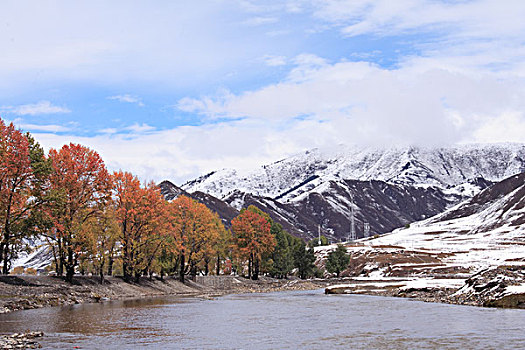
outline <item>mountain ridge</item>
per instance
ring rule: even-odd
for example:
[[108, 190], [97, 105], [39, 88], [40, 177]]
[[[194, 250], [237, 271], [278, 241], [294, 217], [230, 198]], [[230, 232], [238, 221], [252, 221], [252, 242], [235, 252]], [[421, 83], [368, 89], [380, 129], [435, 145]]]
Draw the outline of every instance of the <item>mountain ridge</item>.
[[[350, 230], [350, 207], [354, 197], [360, 201], [354, 207], [358, 238], [363, 236], [363, 223], [369, 223], [373, 234], [382, 234], [412, 222], [421, 220], [437, 214], [475, 195], [493, 183], [525, 170], [525, 144], [476, 144], [437, 148], [409, 146], [388, 148], [343, 146], [326, 150], [314, 149], [259, 167], [255, 170], [242, 172], [234, 169], [227, 169], [211, 172], [181, 185], [180, 190], [189, 193], [204, 193], [238, 210], [251, 204], [259, 206], [294, 234], [307, 239], [317, 234], [317, 227], [321, 228], [322, 233], [336, 240], [346, 239]], [[311, 207], [315, 201], [318, 208]]]
[[223, 198], [234, 189], [261, 196], [276, 198], [286, 198], [283, 193], [315, 176], [322, 182], [333, 179], [380, 180], [387, 182], [427, 186], [439, 186], [444, 188], [458, 185], [479, 176], [491, 181], [497, 181], [525, 170], [525, 144], [507, 144], [475, 144], [459, 146], [434, 148], [409, 146], [405, 147], [379, 148], [350, 146], [343, 146], [339, 149], [322, 150], [318, 149], [309, 150], [299, 154], [267, 165], [263, 165], [250, 172], [240, 172], [234, 169], [225, 169], [209, 173], [186, 183], [180, 187], [190, 192], [197, 190], [211, 194], [218, 198]]

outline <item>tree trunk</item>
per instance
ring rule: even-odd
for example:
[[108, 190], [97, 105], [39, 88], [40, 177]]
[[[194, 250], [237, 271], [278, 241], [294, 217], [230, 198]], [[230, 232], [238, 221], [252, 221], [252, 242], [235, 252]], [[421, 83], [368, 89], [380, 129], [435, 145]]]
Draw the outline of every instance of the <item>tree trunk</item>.
[[2, 274], [7, 275], [9, 272], [9, 238], [10, 236], [8, 227], [4, 227], [4, 243], [5, 241], [3, 248], [1, 252], [1, 257], [3, 261]]
[[251, 279], [252, 277], [252, 265], [253, 253], [250, 253], [248, 264], [248, 279]]
[[220, 272], [220, 254], [217, 254], [216, 272], [216, 275], [219, 276]]
[[259, 272], [259, 260], [258, 258], [254, 258], [254, 263], [253, 261], [254, 267], [254, 271], [252, 279], [254, 280], [258, 280]]
[[71, 283], [72, 283], [73, 278], [74, 274], [74, 267], [68, 265], [67, 267], [66, 265], [66, 282]]
[[63, 249], [62, 240], [61, 238], [58, 238], [58, 264], [57, 275], [59, 276], [63, 276], [64, 268], [64, 253]]
[[9, 202], [7, 207], [5, 220], [4, 225], [4, 236], [3, 238], [4, 242], [4, 246], [2, 252], [0, 252], [2, 255], [3, 265], [2, 270], [2, 274], [7, 275], [9, 272], [9, 250], [10, 228], [10, 222], [11, 202], [13, 197], [13, 193], [14, 192], [10, 191]]
[[190, 274], [192, 281], [196, 281], [197, 267], [194, 261], [192, 259], [190, 262]]
[[111, 252], [111, 255], [109, 256], [108, 263], [108, 270], [107, 274], [108, 276], [112, 276], [113, 268], [113, 261], [114, 263], [113, 257]]
[[124, 280], [127, 282], [130, 282], [132, 277], [131, 266], [130, 266], [132, 261], [130, 257], [131, 253], [131, 249], [127, 230], [127, 224], [125, 220], [122, 225], [123, 241], [123, 255], [122, 259], [123, 273]]
[[55, 263], [55, 271], [58, 276], [59, 263], [58, 260], [57, 255], [54, 244], [51, 244], [52, 249], [53, 259]]
[[66, 271], [66, 281], [70, 283], [72, 282], [75, 268], [75, 262], [73, 254], [74, 254], [72, 249], [70, 246], [68, 249], [68, 255], [67, 260], [65, 265]]
[[131, 281], [131, 276], [129, 272], [129, 267], [125, 259], [123, 259], [123, 275], [124, 281], [129, 282]]
[[2, 243], [0, 243], [0, 262], [4, 261], [3, 260], [4, 244]]
[[9, 245], [6, 238], [7, 234], [3, 237], [6, 239], [6, 243], [3, 249], [2, 255], [3, 265], [2, 270], [2, 274], [7, 275], [9, 272], [9, 262], [10, 260], [8, 256], [9, 254]]
[[104, 258], [103, 258], [100, 264], [99, 271], [100, 280], [100, 284], [103, 284], [104, 282]]
[[184, 253], [181, 253], [180, 256], [180, 264], [179, 281], [183, 283], [184, 283], [185, 267], [185, 258]]

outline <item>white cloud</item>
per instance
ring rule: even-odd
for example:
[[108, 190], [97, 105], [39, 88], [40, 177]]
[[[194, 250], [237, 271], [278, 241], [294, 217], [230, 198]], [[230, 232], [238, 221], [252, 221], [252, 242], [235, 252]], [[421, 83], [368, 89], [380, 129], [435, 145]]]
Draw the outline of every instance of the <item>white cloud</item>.
[[52, 114], [71, 113], [71, 110], [66, 107], [53, 105], [50, 101], [41, 101], [34, 104], [28, 104], [16, 106], [4, 106], [0, 107], [0, 111], [11, 114], [23, 116], [26, 115], [31, 115]]
[[118, 132], [118, 129], [114, 128], [106, 128], [99, 130], [99, 133], [104, 134], [114, 134]]
[[145, 106], [141, 99], [141, 98], [127, 94], [123, 94], [125, 95], [117, 95], [108, 97], [109, 100], [115, 100], [120, 102], [136, 104], [141, 107]]
[[262, 59], [265, 64], [272, 67], [283, 66], [287, 64], [287, 60], [285, 56], [279, 56], [269, 55], [265, 55]]
[[248, 19], [243, 22], [244, 25], [251, 26], [257, 26], [270, 24], [278, 22], [278, 18], [274, 17], [264, 17], [260, 16], [258, 17], [253, 17]]
[[61, 125], [49, 124], [45, 125], [41, 125], [21, 122], [15, 120], [14, 123], [20, 128], [26, 131], [37, 132], [41, 131], [42, 132], [67, 132], [73, 130], [69, 127], [68, 127]]
[[412, 48], [420, 52], [415, 59], [430, 59], [435, 64], [447, 65], [456, 69], [482, 68], [488, 71], [504, 71], [523, 74], [523, 62], [525, 55], [523, 44], [523, 37], [525, 33], [525, 2], [517, 0], [503, 2], [495, 0], [457, 1], [406, 0], [395, 1], [384, 0], [324, 0], [314, 2], [313, 11], [315, 16], [339, 28], [343, 35], [351, 37], [362, 35], [374, 35], [378, 37], [387, 37], [408, 34], [412, 35], [405, 42], [413, 41]]
[[179, 184], [207, 172], [227, 167], [249, 168], [276, 160], [313, 147], [326, 147], [342, 144], [407, 144], [440, 145], [461, 142], [525, 141], [525, 85], [521, 80], [509, 79], [501, 75], [460, 73], [443, 69], [416, 67], [389, 70], [364, 62], [329, 62], [318, 57], [300, 56], [284, 81], [255, 90], [237, 94], [222, 92], [218, 96], [182, 99], [177, 106], [187, 111], [202, 113], [212, 119], [229, 118], [233, 120], [198, 126], [187, 126], [166, 130], [156, 130], [153, 126], [137, 123], [120, 130], [106, 130], [105, 134], [89, 137], [36, 133], [35, 137], [47, 148], [58, 147], [67, 142], [78, 142], [98, 150], [112, 170], [123, 169], [129, 170], [145, 179], [163, 180], [168, 178]]
[[216, 80], [222, 81], [226, 74], [249, 62], [257, 62], [257, 58], [273, 50], [288, 49], [288, 44], [279, 42], [264, 34], [270, 26], [280, 31], [281, 26], [276, 26], [281, 6], [276, 6], [268, 13], [266, 3], [260, 6], [265, 12], [255, 14], [235, 1], [209, 1], [197, 5], [190, 1], [163, 2], [154, 6], [148, 2], [132, 4], [118, 0], [108, 4], [102, 1], [95, 0], [88, 3], [77, 3], [71, 6], [62, 4], [49, 6], [39, 1], [30, 1], [31, 11], [27, 11], [27, 6], [18, 2], [0, 2], [0, 17], [4, 25], [0, 31], [0, 46], [3, 50], [0, 56], [0, 91], [27, 91], [27, 86], [52, 82], [94, 83], [121, 89], [132, 85], [140, 87], [195, 87]]
[[296, 64], [284, 81], [258, 89], [237, 94], [225, 93], [218, 97], [206, 97], [199, 99], [182, 99], [179, 103], [179, 108], [205, 115], [211, 118], [241, 118], [278, 123], [285, 129], [299, 120], [306, 120], [315, 125], [330, 129], [330, 140], [324, 137], [322, 142], [345, 143], [402, 143], [432, 145], [459, 142], [469, 139], [477, 139], [478, 130], [501, 117], [502, 113], [522, 111], [525, 107], [525, 82], [490, 73], [461, 73], [440, 68], [414, 66], [392, 70], [385, 69], [365, 62], [345, 62], [329, 63], [321, 58], [310, 55], [302, 55], [295, 60]]
[[[339, 26], [345, 34], [352, 36], [373, 33], [380, 35], [395, 35], [416, 30], [420, 31], [431, 30], [437, 33], [458, 37], [474, 36], [487, 37], [513, 36], [518, 37], [525, 25], [522, 20], [525, 13], [525, 4], [521, 1], [515, 0], [503, 2], [496, 0], [453, 1], [414, 0], [401, 0], [393, 2], [389, 0], [323, 0], [314, 2], [314, 14], [319, 18]], [[452, 29], [456, 29], [455, 33], [447, 32]]]
[[130, 131], [134, 133], [138, 133], [138, 134], [151, 132], [155, 130], [156, 130], [156, 128], [145, 123], [139, 124], [140, 123], [135, 123], [132, 125], [124, 128], [124, 130]]
[[521, 112], [512, 111], [514, 112], [504, 112], [495, 117], [486, 117], [480, 119], [485, 119], [484, 123], [476, 130], [472, 136], [472, 141], [484, 143], [486, 142], [490, 143], [495, 142], [525, 142], [525, 114]]
[[[198, 127], [187, 126], [174, 129], [135, 134], [131, 136], [126, 134], [100, 135], [88, 137], [69, 135], [58, 135], [47, 133], [34, 133], [35, 138], [47, 149], [60, 147], [69, 142], [80, 143], [94, 149], [100, 153], [110, 170], [126, 169], [138, 175], [143, 179], [151, 179], [158, 181], [169, 179], [179, 184], [208, 172], [227, 167], [248, 168], [277, 159], [304, 149], [306, 145], [317, 146], [311, 137], [304, 133], [313, 133], [323, 128], [307, 121], [300, 122], [291, 129], [281, 130], [276, 124], [254, 121], [238, 121], [231, 123], [222, 123]], [[326, 133], [318, 137], [329, 137], [329, 127]], [[287, 140], [290, 135], [293, 141]]]
[[[218, 168], [249, 166], [271, 161], [304, 149], [344, 143], [407, 143], [438, 144], [471, 141], [525, 141], [525, 45], [525, 3], [517, 0], [436, 1], [430, 0], [292, 0], [280, 3], [239, 0], [238, 2], [216, 1], [198, 7], [190, 2], [166, 2], [155, 7], [135, 2], [123, 11], [122, 3], [106, 4], [103, 12], [96, 6], [79, 3], [74, 6], [49, 6], [33, 1], [31, 11], [14, 1], [0, 4], [0, 16], [6, 25], [0, 33], [0, 91], [25, 90], [29, 84], [50, 82], [72, 82], [81, 86], [110, 86], [113, 91], [139, 91], [138, 86], [163, 96], [182, 91], [206, 91], [202, 97], [189, 96], [178, 101], [177, 107], [186, 112], [203, 114], [210, 125], [161, 130], [142, 122], [123, 128], [107, 127], [94, 137], [50, 134], [65, 127], [50, 125], [34, 136], [49, 148], [71, 141], [81, 142], [101, 152], [112, 169], [127, 168], [144, 178], [184, 180]], [[377, 56], [392, 55], [387, 44], [383, 52], [368, 52], [359, 45], [371, 37], [353, 39], [361, 35], [379, 38], [390, 37], [405, 44], [391, 69], [379, 66]], [[69, 113], [69, 109], [43, 101], [34, 105], [2, 107], [3, 112], [24, 115], [36, 115], [39, 108], [47, 113]], [[263, 67], [265, 75], [247, 64], [255, 63], [278, 67], [291, 67], [284, 78], [261, 86], [275, 77], [266, 73], [286, 70]], [[217, 87], [229, 86], [223, 77], [237, 74], [242, 82], [214, 95], [207, 94]], [[144, 104], [138, 96], [123, 94], [109, 97], [120, 102]], [[301, 24], [283, 23], [287, 14]], [[296, 54], [310, 49], [310, 43], [319, 44], [310, 53]], [[333, 27], [346, 39], [333, 37]], [[320, 37], [329, 39], [326, 44], [315, 40]]]

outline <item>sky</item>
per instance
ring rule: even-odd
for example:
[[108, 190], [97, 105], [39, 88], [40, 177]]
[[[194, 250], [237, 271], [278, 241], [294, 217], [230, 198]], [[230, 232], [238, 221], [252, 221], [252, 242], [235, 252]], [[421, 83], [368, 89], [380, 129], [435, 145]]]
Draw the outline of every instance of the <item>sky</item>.
[[127, 169], [144, 180], [170, 180], [179, 185], [202, 174], [225, 168], [245, 169], [278, 160], [312, 148], [334, 147], [341, 144], [442, 146], [478, 142], [525, 142], [525, 1], [519, 0], [320, 0], [96, 1], [2, 0], [0, 10], [0, 117], [31, 133], [46, 150], [74, 141], [98, 151], [110, 170]]

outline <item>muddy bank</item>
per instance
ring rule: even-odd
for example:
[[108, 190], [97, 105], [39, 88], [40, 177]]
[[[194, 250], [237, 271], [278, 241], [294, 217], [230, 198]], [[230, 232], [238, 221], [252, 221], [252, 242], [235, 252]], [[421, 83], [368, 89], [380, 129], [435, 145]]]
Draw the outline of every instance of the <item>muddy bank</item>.
[[101, 300], [174, 294], [189, 295], [200, 293], [200, 289], [196, 286], [185, 285], [173, 279], [167, 279], [163, 281], [143, 279], [139, 284], [126, 283], [122, 279], [114, 277], [108, 277], [104, 284], [100, 284], [97, 277], [77, 276], [72, 283], [67, 283], [59, 277], [37, 276], [10, 276], [0, 276], [0, 313], [10, 312], [15, 310], [30, 309], [48, 306], [68, 305], [89, 302], [97, 302]]
[[117, 277], [108, 277], [104, 284], [100, 284], [97, 277], [75, 276], [73, 283], [67, 283], [59, 277], [39, 276], [0, 276], [0, 313], [51, 306], [67, 305], [127, 298], [136, 298], [169, 295], [194, 296], [216, 296], [231, 293], [267, 292], [287, 290], [299, 290], [323, 288], [327, 285], [327, 281], [280, 280], [264, 277], [257, 281], [249, 280], [241, 277], [229, 276], [200, 276], [195, 282], [188, 280], [184, 284], [173, 278], [165, 278], [164, 280], [143, 278], [139, 283], [128, 283]]

